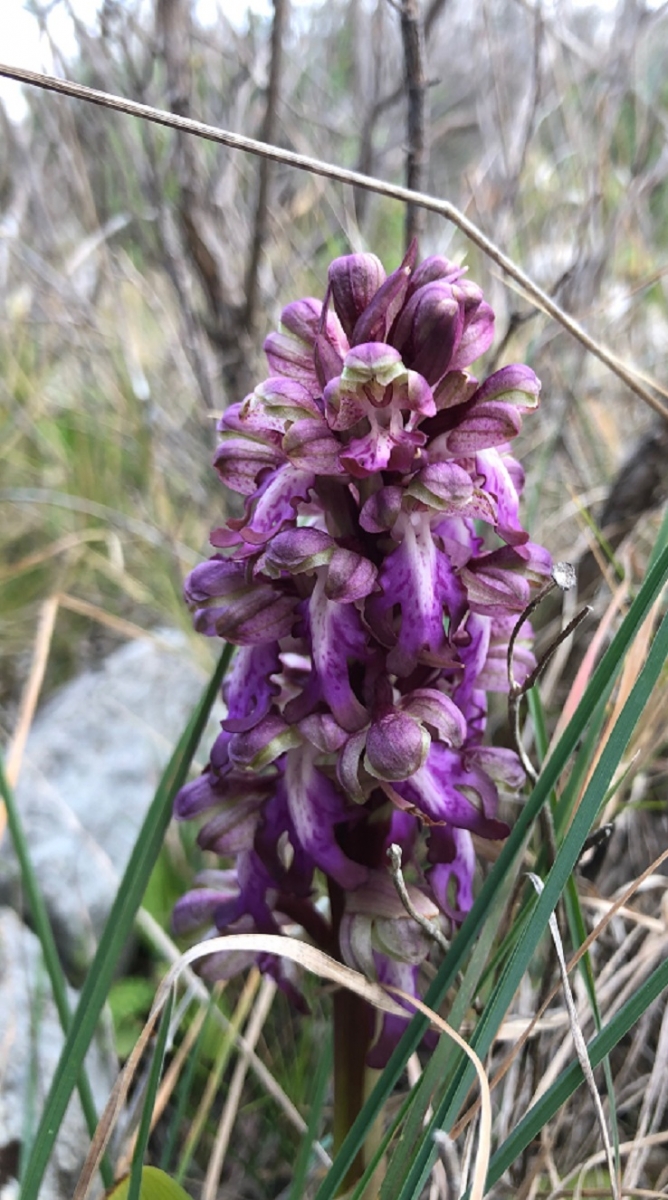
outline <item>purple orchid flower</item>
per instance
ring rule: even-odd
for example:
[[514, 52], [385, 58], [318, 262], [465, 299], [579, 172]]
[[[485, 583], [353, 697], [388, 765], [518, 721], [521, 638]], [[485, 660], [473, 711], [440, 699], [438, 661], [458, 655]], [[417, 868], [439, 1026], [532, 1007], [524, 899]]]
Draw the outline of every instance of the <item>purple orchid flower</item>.
[[[417, 265], [415, 246], [390, 276], [372, 254], [349, 255], [330, 264], [325, 302], [310, 298], [289, 305], [265, 345], [271, 376], [222, 417], [215, 467], [223, 483], [244, 498], [244, 513], [211, 534], [218, 553], [191, 573], [184, 589], [198, 629], [240, 647], [223, 689], [228, 712], [205, 773], [180, 791], [174, 808], [177, 819], [200, 819], [199, 847], [234, 866], [205, 870], [175, 910], [176, 929], [281, 931], [290, 923], [355, 968], [419, 996], [422, 967], [435, 945], [401, 905], [389, 875], [385, 852], [392, 841], [402, 846], [414, 909], [450, 932], [471, 909], [476, 862], [473, 836], [501, 840], [509, 831], [498, 815], [500, 791], [515, 792], [523, 783], [523, 770], [514, 752], [484, 745], [488, 691], [508, 690], [506, 659], [511, 630], [552, 567], [547, 551], [531, 543], [519, 517], [523, 474], [508, 445], [538, 401], [541, 386], [528, 366], [510, 364], [480, 382], [467, 369], [493, 342], [493, 312], [463, 269], [436, 255]], [[406, 1023], [401, 1017], [385, 1017], [368, 1061], [382, 1067]], [[516, 639], [515, 678], [524, 680], [534, 667], [528, 623]], [[300, 995], [275, 958], [262, 955], [260, 962], [296, 1000]], [[205, 968], [209, 976], [229, 975], [230, 963], [217, 957]]]

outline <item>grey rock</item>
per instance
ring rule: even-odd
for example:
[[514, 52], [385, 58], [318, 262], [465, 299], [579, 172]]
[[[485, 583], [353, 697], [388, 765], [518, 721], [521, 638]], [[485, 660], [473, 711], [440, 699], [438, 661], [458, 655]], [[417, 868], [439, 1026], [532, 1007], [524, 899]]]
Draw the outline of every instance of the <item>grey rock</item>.
[[[161, 774], [206, 683], [206, 672], [194, 662], [185, 636], [171, 631], [129, 643], [108, 657], [100, 670], [86, 672], [51, 698], [38, 715], [32, 727], [16, 792], [17, 803], [60, 952], [72, 978], [78, 978], [89, 962], [115, 896], [117, 887]], [[20, 872], [7, 835], [0, 846], [0, 901], [22, 911]]]
[[[23, 1141], [34, 1134], [62, 1047], [64, 1039], [43, 961], [40, 942], [12, 910], [5, 908], [0, 910], [0, 1194], [2, 1200], [18, 1197], [19, 1189], [16, 1181], [17, 1161]], [[40, 1200], [67, 1200], [71, 1197], [90, 1143], [79, 1101], [75, 1094], [69, 1105], [40, 1190]], [[98, 1115], [102, 1112], [114, 1082], [117, 1066], [108, 1032], [104, 1027], [92, 1046], [86, 1061], [86, 1067]], [[76, 1005], [76, 994], [71, 989], [69, 995], [72, 1012]]]

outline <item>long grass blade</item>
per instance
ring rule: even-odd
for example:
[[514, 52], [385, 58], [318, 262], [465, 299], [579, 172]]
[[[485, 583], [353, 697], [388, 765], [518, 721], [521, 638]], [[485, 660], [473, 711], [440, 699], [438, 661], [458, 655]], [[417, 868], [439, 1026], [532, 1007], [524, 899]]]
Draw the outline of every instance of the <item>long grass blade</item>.
[[332, 1067], [332, 1043], [330, 1035], [324, 1050], [319, 1059], [313, 1083], [308, 1110], [308, 1124], [299, 1149], [288, 1200], [300, 1200], [305, 1193], [309, 1167], [313, 1154], [313, 1143], [318, 1137], [323, 1110]]
[[[26, 893], [35, 931], [40, 941], [43, 956], [61, 1026], [66, 1038], [72, 1026], [72, 1016], [67, 991], [67, 985], [58, 954], [47, 910], [31, 860], [29, 848], [12, 789], [6, 778], [3, 760], [0, 754], [0, 789], [5, 805], [9, 832], [19, 863], [23, 885]], [[85, 1121], [91, 1138], [97, 1125], [97, 1115], [91, 1088], [82, 1059], [80, 1070], [75, 1077]], [[109, 1187], [113, 1181], [113, 1174], [108, 1160], [104, 1159], [100, 1167], [105, 1186]]]
[[[524, 936], [519, 944], [479, 1022], [470, 1044], [483, 1057], [490, 1048], [515, 992], [530, 962], [536, 946], [547, 926], [550, 917], [573, 869], [622, 755], [668, 656], [668, 615], [666, 615], [656, 635], [646, 663], [614, 727], [547, 879]], [[467, 1064], [462, 1064], [457, 1078], [439, 1106], [430, 1129], [425, 1137], [407, 1178], [404, 1188], [399, 1194], [402, 1200], [417, 1196], [429, 1170], [434, 1151], [431, 1135], [434, 1128], [449, 1128], [468, 1089], [472, 1077]]]
[[185, 781], [210, 711], [217, 696], [234, 648], [226, 646], [209, 684], [164, 772], [136, 843], [84, 985], [76, 1012], [51, 1085], [23, 1181], [22, 1200], [37, 1200], [40, 1186], [62, 1119], [106, 999], [118, 960], [129, 935], [169, 823], [174, 796]]
[[[492, 1157], [487, 1182], [489, 1188], [497, 1180], [583, 1082], [581, 1065], [575, 1059], [520, 1122]], [[588, 1057], [593, 1068], [599, 1065], [637, 1022], [643, 1014], [668, 986], [668, 959], [648, 977], [635, 994], [588, 1044]]]

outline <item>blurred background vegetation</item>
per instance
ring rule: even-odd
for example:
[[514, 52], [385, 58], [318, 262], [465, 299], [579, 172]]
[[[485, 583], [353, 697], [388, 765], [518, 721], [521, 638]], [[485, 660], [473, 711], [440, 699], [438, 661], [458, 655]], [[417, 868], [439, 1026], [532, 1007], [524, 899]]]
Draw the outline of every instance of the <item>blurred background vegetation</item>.
[[[392, 270], [403, 254], [405, 213], [398, 203], [36, 89], [25, 91], [28, 113], [18, 124], [0, 107], [0, 657], [0, 719], [3, 741], [10, 736], [43, 602], [56, 593], [63, 598], [48, 661], [46, 693], [136, 631], [168, 625], [190, 630], [181, 598], [182, 577], [207, 551], [208, 530], [225, 519], [227, 502], [210, 467], [217, 415], [267, 373], [260, 347], [285, 303], [303, 294], [323, 295], [328, 261], [336, 254], [371, 249]], [[455, 204], [566, 309], [662, 392], [668, 360], [668, 6], [621, 0], [615, 7], [522, 0], [423, 0], [428, 123], [420, 187]], [[202, 17], [194, 0], [103, 0], [94, 23], [81, 20], [65, 0], [31, 7], [47, 41], [54, 6], [70, 13], [77, 51], [64, 60], [57, 43], [51, 47], [56, 69], [77, 81], [396, 182], [405, 180], [408, 133], [400, 11], [388, 0], [331, 0], [291, 7], [289, 0], [275, 0], [271, 17], [252, 12]], [[583, 559], [590, 592], [601, 582], [600, 570], [590, 552], [598, 522], [632, 581], [641, 577], [667, 489], [667, 425], [534, 305], [451, 226], [431, 215], [421, 229], [421, 250], [466, 262], [497, 312], [497, 336], [487, 366], [527, 360], [543, 381], [543, 402], [518, 453], [527, 469], [527, 525], [555, 558]], [[306, 1105], [318, 1051], [312, 1028], [286, 1018], [284, 1037], [270, 1051], [284, 1088]], [[279, 1147], [265, 1145], [249, 1169], [232, 1160], [229, 1195], [274, 1195], [290, 1178], [292, 1134]], [[119, 981], [115, 993], [120, 1049], [126, 1054], [152, 991], [140, 975]], [[653, 806], [665, 824], [665, 733], [657, 733], [641, 764]], [[266, 1101], [252, 1086], [245, 1108], [245, 1137], [255, 1137]], [[588, 1123], [569, 1152], [585, 1153]], [[193, 653], [206, 659], [209, 647], [193, 637]], [[217, 1051], [204, 1048], [204, 1069]]]
[[[209, 468], [215, 414], [244, 395], [264, 372], [261, 343], [285, 302], [302, 293], [322, 295], [327, 263], [333, 254], [370, 247], [392, 268], [401, 256], [404, 215], [400, 204], [35, 89], [25, 91], [29, 114], [19, 126], [0, 110], [0, 418], [2, 425], [0, 624], [1, 704], [9, 722], [41, 601], [55, 589], [145, 626], [187, 623], [179, 598], [182, 575], [205, 550], [208, 526], [221, 520], [226, 502]], [[581, 4], [533, 5], [515, 0], [433, 0], [423, 7], [429, 131], [422, 187], [458, 206], [592, 332], [651, 378], [665, 378], [668, 243], [666, 13], [629, 0], [610, 10]], [[279, 0], [273, 21], [251, 12], [201, 25], [192, 0], [104, 0], [95, 23], [86, 25], [64, 1], [34, 10], [48, 40], [53, 7], [70, 11], [77, 49], [66, 63], [52, 45], [55, 66], [76, 80], [392, 180], [403, 181], [406, 156], [406, 101], [399, 13], [385, 0], [341, 0], [293, 8]], [[665, 432], [622, 384], [533, 308], [453, 227], [430, 215], [422, 232], [421, 249], [466, 261], [498, 313], [495, 361], [528, 360], [544, 382], [544, 404], [524, 447], [533, 536], [571, 559], [588, 514], [600, 512], [612, 477], [643, 434], [666, 449]], [[122, 635], [71, 610], [59, 619], [47, 688]], [[653, 476], [645, 488], [654, 503], [663, 485]]]

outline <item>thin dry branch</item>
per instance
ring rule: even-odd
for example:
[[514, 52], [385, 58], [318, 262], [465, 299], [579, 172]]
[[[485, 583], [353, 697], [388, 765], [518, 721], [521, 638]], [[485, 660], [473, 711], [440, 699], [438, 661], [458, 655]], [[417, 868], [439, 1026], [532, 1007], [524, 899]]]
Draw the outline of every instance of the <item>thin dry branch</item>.
[[[424, 31], [419, 0], [403, 0], [401, 11], [401, 29], [404, 53], [404, 78], [408, 105], [407, 122], [406, 182], [408, 189], [418, 191], [425, 189], [428, 155], [427, 126], [427, 80], [425, 68], [425, 56]], [[407, 203], [405, 213], [405, 244], [407, 249], [414, 238], [418, 239], [424, 230], [425, 210], [411, 201]]]
[[581, 325], [565, 311], [472, 222], [450, 202], [316, 159], [222, 129], [62, 79], [0, 63], [0, 76], [59, 93], [167, 127], [185, 131], [210, 141], [270, 159], [298, 169], [407, 203], [413, 203], [450, 221], [510, 278], [522, 287], [527, 298], [556, 321], [589, 352], [607, 366], [635, 394], [668, 421], [668, 408], [639, 381], [638, 373], [620, 360], [608, 349], [591, 337]]
[[[262, 157], [260, 164], [257, 199], [252, 240], [246, 280], [246, 296], [245, 325], [249, 331], [255, 327], [257, 318], [260, 262], [268, 232], [271, 165], [269, 159]], [[276, 137], [284, 38], [288, 20], [289, 0], [274, 0], [274, 13], [271, 37], [271, 57], [264, 116], [261, 134], [264, 142], [273, 143]]]

